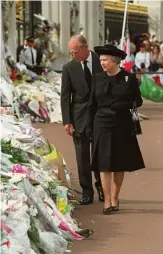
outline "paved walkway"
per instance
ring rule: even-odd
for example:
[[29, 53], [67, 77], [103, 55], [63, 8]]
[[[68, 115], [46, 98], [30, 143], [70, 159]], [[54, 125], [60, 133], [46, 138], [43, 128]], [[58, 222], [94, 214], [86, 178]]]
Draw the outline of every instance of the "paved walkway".
[[[140, 146], [146, 163], [146, 169], [131, 173], [126, 174], [125, 179], [120, 198], [120, 206], [121, 210], [117, 213], [112, 215], [106, 216], [102, 215], [102, 203], [98, 202], [97, 197], [93, 205], [83, 207], [79, 207], [76, 211], [75, 217], [80, 220], [83, 228], [92, 228], [95, 232], [93, 237], [87, 240], [76, 242], [72, 248], [72, 254], [156, 254], [163, 254], [163, 103], [161, 106], [146, 102], [141, 112], [149, 115], [151, 119], [142, 122], [143, 135], [139, 137]], [[79, 188], [76, 168], [75, 157], [71, 138], [66, 135], [61, 125], [53, 124], [43, 124], [38, 126], [44, 130], [44, 135], [53, 143], [54, 143], [63, 154], [68, 165], [72, 171], [72, 179], [75, 186]]]

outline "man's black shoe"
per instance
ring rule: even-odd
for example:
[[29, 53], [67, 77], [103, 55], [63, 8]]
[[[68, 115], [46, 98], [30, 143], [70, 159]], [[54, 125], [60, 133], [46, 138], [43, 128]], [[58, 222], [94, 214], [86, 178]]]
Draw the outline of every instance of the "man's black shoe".
[[98, 187], [97, 190], [97, 192], [99, 196], [99, 201], [104, 202], [104, 195], [103, 191], [101, 187]]
[[92, 203], [93, 203], [93, 198], [89, 197], [85, 197], [83, 198], [79, 201], [80, 203], [80, 205], [88, 205]]
[[98, 194], [99, 196], [99, 201], [104, 202], [104, 195], [102, 187], [100, 183], [98, 182], [100, 181], [96, 182], [95, 181], [95, 186]]

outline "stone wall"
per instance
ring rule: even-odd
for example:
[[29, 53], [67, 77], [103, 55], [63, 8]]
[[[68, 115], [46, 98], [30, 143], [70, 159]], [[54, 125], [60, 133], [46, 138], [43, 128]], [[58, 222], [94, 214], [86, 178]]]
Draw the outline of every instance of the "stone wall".
[[152, 35], [156, 35], [156, 39], [161, 41], [162, 39], [163, 41], [163, 1], [157, 0], [148, 1], [138, 0], [140, 1], [135, 0], [134, 2], [148, 7], [149, 23], [149, 31], [151, 34]]

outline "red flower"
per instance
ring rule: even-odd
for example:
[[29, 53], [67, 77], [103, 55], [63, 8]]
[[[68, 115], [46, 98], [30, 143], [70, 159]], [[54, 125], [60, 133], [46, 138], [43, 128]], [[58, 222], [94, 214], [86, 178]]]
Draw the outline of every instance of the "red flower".
[[16, 70], [12, 69], [11, 68], [11, 73], [10, 78], [13, 82], [14, 81], [17, 79]]
[[125, 61], [123, 64], [124, 69], [129, 72], [131, 71], [133, 66], [133, 62], [131, 61]]
[[153, 78], [156, 84], [160, 86], [161, 86], [160, 76], [153, 76]]

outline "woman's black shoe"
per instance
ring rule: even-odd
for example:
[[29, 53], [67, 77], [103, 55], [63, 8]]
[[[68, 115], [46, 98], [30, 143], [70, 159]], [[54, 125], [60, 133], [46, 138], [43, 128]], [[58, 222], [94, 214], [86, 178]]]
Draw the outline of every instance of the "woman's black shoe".
[[111, 206], [111, 210], [114, 211], [118, 211], [119, 209], [119, 200], [117, 206]]
[[107, 207], [109, 208], [104, 208], [103, 210], [103, 214], [108, 215], [112, 212], [112, 211], [111, 207]]

